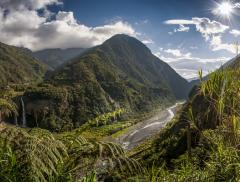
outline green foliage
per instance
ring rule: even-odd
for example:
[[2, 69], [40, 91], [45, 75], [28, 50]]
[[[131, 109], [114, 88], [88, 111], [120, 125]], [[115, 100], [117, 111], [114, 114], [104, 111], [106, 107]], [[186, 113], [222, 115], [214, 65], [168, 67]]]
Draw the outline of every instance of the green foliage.
[[78, 128], [72, 131], [78, 131], [83, 136], [86, 138], [91, 139], [96, 138], [94, 139], [99, 139], [99, 140], [105, 137], [114, 137], [125, 129], [129, 128], [133, 123], [128, 121], [119, 121], [121, 122], [116, 122], [109, 124], [96, 127], [94, 127], [88, 124], [85, 124]]
[[[133, 177], [128, 179], [128, 181], [143, 181], [158, 182], [165, 181], [169, 182], [174, 181], [181, 182], [192, 181], [190, 182], [199, 181], [199, 182], [206, 181], [212, 182], [213, 181], [240, 181], [240, 175], [239, 171], [240, 169], [239, 162], [240, 158], [240, 154], [239, 150], [236, 146], [232, 145], [226, 137], [226, 131], [229, 131], [229, 128], [221, 127], [215, 130], [205, 130], [203, 133], [203, 140], [199, 141], [199, 146], [193, 149], [193, 155], [191, 161], [189, 159], [186, 153], [173, 160], [173, 162], [170, 168], [164, 163], [160, 165], [156, 165], [152, 164], [147, 167], [142, 175], [137, 175]], [[238, 135], [238, 140], [240, 137], [240, 135]]]
[[[1, 130], [0, 138], [2, 142], [0, 147], [3, 149], [8, 149], [7, 151], [10, 157], [6, 163], [1, 162], [1, 169], [1, 176], [5, 177], [1, 179], [7, 178], [11, 181], [48, 181], [48, 177], [58, 175], [57, 168], [58, 164], [63, 162], [63, 159], [67, 154], [65, 146], [59, 141], [54, 139], [54, 138], [51, 134], [47, 132], [36, 135], [36, 133], [31, 135], [28, 133], [18, 128], [12, 127], [6, 127]], [[7, 166], [9, 162], [12, 164], [11, 167]], [[13, 162], [8, 161], [10, 160]]]
[[0, 122], [2, 122], [2, 116], [6, 116], [7, 117], [13, 114], [16, 116], [18, 115], [17, 107], [16, 104], [11, 101], [5, 99], [1, 99], [0, 97]]
[[[151, 169], [149, 168], [143, 177], [137, 176], [137, 179], [145, 178], [149, 181], [206, 181], [240, 181], [239, 162], [240, 158], [239, 145], [240, 139], [239, 120], [240, 116], [239, 112], [240, 108], [239, 96], [240, 90], [240, 84], [239, 80], [240, 74], [240, 70], [236, 68], [232, 69], [220, 70], [210, 75], [207, 80], [202, 82], [190, 99], [186, 104], [176, 120], [169, 125], [161, 132], [159, 137], [153, 143], [152, 148], [145, 152], [142, 158], [149, 167], [155, 161], [156, 166]], [[191, 135], [191, 158], [188, 157], [187, 137], [188, 125], [189, 121], [191, 123], [190, 127]]]
[[[4, 182], [7, 181], [50, 181], [54, 182], [69, 181], [96, 181], [98, 174], [99, 176], [110, 175], [114, 171], [124, 174], [134, 174], [142, 169], [140, 166], [135, 160], [127, 158], [122, 148], [114, 143], [92, 140], [88, 140], [74, 132], [69, 132], [55, 136], [48, 131], [39, 129], [32, 129], [28, 131], [15, 127], [6, 125], [1, 125], [0, 134], [0, 180]], [[89, 171], [93, 171], [93, 170], [97, 171], [89, 175]]]
[[44, 99], [48, 100], [51, 99], [56, 101], [57, 102], [64, 102], [67, 97], [68, 97], [68, 93], [66, 89], [67, 88], [61, 87], [56, 87], [52, 85], [48, 84], [40, 84], [39, 86], [30, 88], [31, 89], [27, 90], [24, 94], [29, 97], [29, 98], [34, 100], [38, 99], [42, 100], [41, 99], [45, 100]]
[[86, 177], [84, 177], [83, 182], [96, 182], [97, 180], [96, 176], [96, 172], [92, 172], [91, 174]]
[[201, 71], [200, 69], [198, 73], [200, 81], [202, 82], [203, 80], [203, 75], [202, 68]]
[[47, 49], [34, 52], [32, 54], [37, 58], [43, 62], [50, 67], [54, 69], [55, 69], [64, 64], [65, 64], [75, 57], [79, 56], [85, 49], [81, 48], [70, 48], [68, 49]]
[[121, 115], [122, 114], [126, 111], [125, 110], [120, 108], [121, 109], [118, 109], [112, 112], [106, 113], [97, 117], [92, 120], [88, 121], [90, 125], [91, 126], [95, 126], [97, 127], [103, 125], [108, 125], [106, 124], [111, 123], [117, 120]]
[[41, 81], [46, 71], [46, 66], [45, 66], [40, 63], [26, 52], [25, 50], [13, 46], [9, 46], [2, 43], [0, 43], [0, 80], [1, 86], [6, 85], [18, 84], [27, 83], [33, 83], [36, 81]]
[[[75, 58], [67, 64], [52, 72], [49, 78], [42, 84], [35, 88], [27, 90], [24, 96], [26, 99], [26, 108], [31, 108], [32, 104], [36, 109], [38, 104], [40, 107], [39, 112], [28, 111], [27, 118], [34, 127], [38, 121], [38, 126], [44, 128], [49, 128], [54, 131], [70, 130], [72, 128], [76, 128], [90, 120], [95, 120], [98, 116], [113, 112], [119, 108], [124, 108], [129, 116], [149, 111], [157, 107], [167, 105], [174, 102], [175, 99], [183, 98], [187, 97], [190, 86], [187, 81], [180, 77], [173, 69], [153, 55], [148, 48], [139, 41], [134, 38], [124, 35], [116, 35], [101, 45], [85, 51], [81, 56]], [[51, 123], [49, 127], [45, 122], [48, 120]], [[43, 114], [47, 107], [48, 111]]]

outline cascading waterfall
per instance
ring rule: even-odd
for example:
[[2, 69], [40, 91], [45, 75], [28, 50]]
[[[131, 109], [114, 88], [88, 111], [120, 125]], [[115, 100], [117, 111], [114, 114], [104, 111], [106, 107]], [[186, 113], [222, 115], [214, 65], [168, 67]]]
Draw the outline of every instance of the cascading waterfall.
[[17, 115], [14, 115], [15, 126], [16, 125], [18, 125], [18, 120]]
[[26, 117], [25, 106], [22, 96], [21, 98], [22, 112], [22, 127], [26, 127], [27, 126], [26, 123]]

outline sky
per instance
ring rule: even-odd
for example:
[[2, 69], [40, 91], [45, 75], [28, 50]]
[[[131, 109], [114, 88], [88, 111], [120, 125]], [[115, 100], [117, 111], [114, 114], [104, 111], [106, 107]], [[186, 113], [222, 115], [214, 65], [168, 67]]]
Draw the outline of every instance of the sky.
[[110, 37], [116, 34], [123, 33], [137, 38], [149, 47], [154, 55], [166, 62], [176, 70], [180, 75], [189, 80], [197, 77], [198, 70], [202, 69], [205, 75], [219, 67], [227, 61], [236, 56], [236, 47], [234, 43], [240, 38], [240, 0], [233, 1], [227, 0], [120, 0], [32, 0], [0, 0], [0, 41], [7, 44], [29, 48], [34, 51], [51, 48], [61, 48], [63, 49], [76, 47], [87, 48], [101, 44]]

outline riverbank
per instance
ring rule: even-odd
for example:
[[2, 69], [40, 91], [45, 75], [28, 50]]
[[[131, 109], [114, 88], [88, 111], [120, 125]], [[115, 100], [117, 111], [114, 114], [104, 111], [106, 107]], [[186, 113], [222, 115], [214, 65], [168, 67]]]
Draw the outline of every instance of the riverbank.
[[158, 133], [161, 128], [165, 127], [166, 124], [170, 121], [171, 121], [174, 116], [176, 112], [176, 108], [183, 103], [179, 102], [166, 109], [160, 111], [150, 118], [138, 123], [135, 125], [129, 128], [127, 132], [120, 136], [115, 139], [115, 142], [120, 144], [124, 149], [129, 150], [133, 148], [145, 140], [157, 133]]

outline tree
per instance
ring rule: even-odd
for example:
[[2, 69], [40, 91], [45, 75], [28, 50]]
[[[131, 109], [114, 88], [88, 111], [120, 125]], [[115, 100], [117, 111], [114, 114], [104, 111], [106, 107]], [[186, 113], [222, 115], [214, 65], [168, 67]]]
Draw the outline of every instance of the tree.
[[2, 121], [2, 116], [4, 115], [9, 116], [13, 114], [18, 115], [17, 108], [16, 104], [14, 103], [12, 103], [5, 99], [1, 99], [0, 97], [0, 124]]

